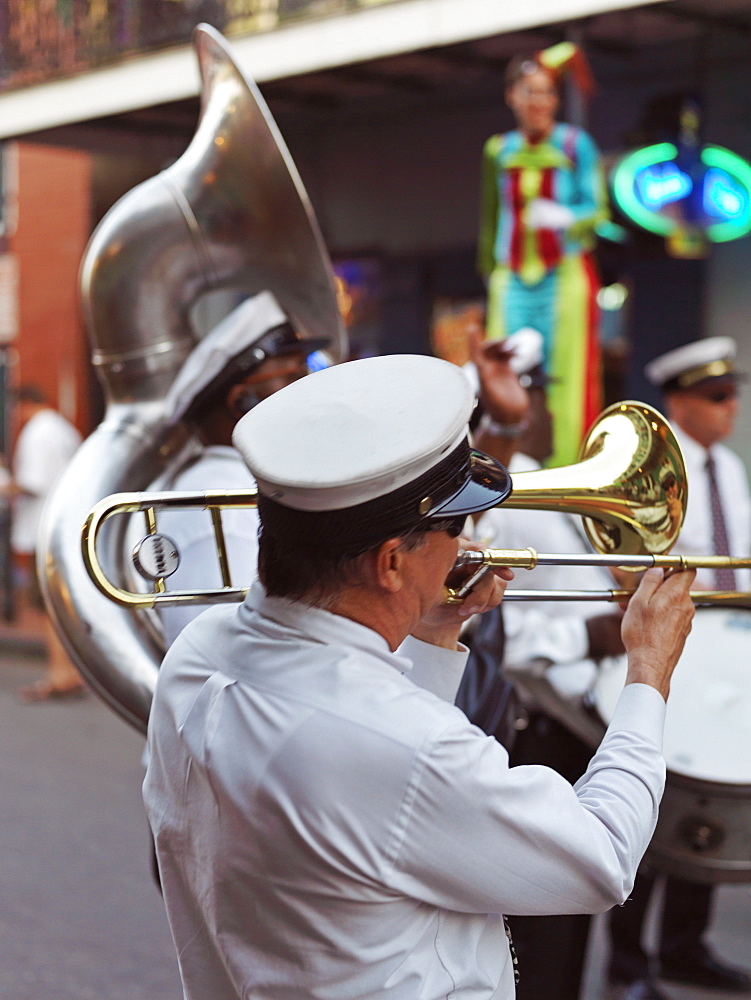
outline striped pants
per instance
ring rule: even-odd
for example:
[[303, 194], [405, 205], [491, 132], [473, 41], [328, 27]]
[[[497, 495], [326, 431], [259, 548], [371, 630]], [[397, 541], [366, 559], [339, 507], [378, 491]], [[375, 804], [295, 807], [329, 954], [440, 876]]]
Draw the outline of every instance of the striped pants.
[[547, 403], [553, 417], [553, 454], [547, 464], [553, 466], [576, 462], [580, 444], [587, 430], [602, 408], [601, 363], [597, 331], [598, 309], [596, 302], [599, 281], [591, 258], [586, 255], [572, 255], [565, 258], [536, 284], [526, 285], [506, 266], [497, 266], [490, 276], [488, 290], [487, 335], [490, 340], [500, 340], [523, 327], [533, 327], [543, 335], [545, 348], [544, 368], [554, 380], [547, 388]]

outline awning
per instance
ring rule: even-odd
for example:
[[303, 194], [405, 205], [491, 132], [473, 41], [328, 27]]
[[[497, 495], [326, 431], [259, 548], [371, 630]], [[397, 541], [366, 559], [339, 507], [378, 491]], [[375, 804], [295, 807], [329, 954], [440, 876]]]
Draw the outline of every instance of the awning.
[[[258, 82], [283, 78], [402, 53], [461, 42], [614, 11], [666, 2], [662, 0], [526, 0], [522, 3], [505, 0], [401, 0], [395, 3], [363, 9], [346, 15], [323, 18], [230, 40], [239, 64], [248, 75]], [[193, 47], [186, 45], [124, 61], [118, 65], [0, 95], [0, 139], [18, 137], [48, 129], [193, 97], [199, 92], [199, 77]]]

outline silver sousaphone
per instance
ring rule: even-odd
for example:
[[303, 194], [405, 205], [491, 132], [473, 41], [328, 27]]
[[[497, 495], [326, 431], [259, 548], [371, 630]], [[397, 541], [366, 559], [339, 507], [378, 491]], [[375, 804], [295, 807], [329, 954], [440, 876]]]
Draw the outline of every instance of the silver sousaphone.
[[[185, 431], [166, 424], [164, 402], [168, 389], [197, 340], [188, 317], [196, 302], [208, 292], [227, 287], [250, 294], [270, 289], [303, 337], [330, 339], [329, 352], [336, 361], [345, 353], [346, 337], [338, 310], [332, 269], [311, 205], [288, 151], [259, 91], [239, 70], [224, 39], [212, 27], [200, 25], [194, 36], [202, 83], [201, 112], [195, 136], [183, 155], [168, 169], [133, 189], [111, 209], [93, 234], [82, 263], [80, 283], [83, 310], [92, 346], [92, 358], [103, 386], [107, 402], [104, 420], [83, 444], [55, 490], [46, 511], [39, 548], [39, 568], [47, 607], [73, 661], [102, 698], [129, 722], [144, 731], [163, 649], [146, 621], [107, 600], [92, 584], [80, 556], [80, 527], [92, 505], [113, 492], [146, 488], [184, 444]], [[113, 527], [103, 540], [102, 551], [110, 573], [126, 575], [125, 527]]]

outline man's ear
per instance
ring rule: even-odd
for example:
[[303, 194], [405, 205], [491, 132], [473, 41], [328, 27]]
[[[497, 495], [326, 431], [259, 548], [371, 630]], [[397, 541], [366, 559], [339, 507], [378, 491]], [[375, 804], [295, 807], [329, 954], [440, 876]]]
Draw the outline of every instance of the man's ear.
[[405, 552], [402, 546], [403, 538], [397, 537], [383, 542], [374, 553], [374, 569], [377, 585], [391, 594], [401, 590], [404, 585], [404, 568]]

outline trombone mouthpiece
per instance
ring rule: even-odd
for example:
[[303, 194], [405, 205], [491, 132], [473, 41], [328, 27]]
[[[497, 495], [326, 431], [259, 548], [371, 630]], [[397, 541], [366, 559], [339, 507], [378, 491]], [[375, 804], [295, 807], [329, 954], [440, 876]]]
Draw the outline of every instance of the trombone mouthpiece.
[[[536, 550], [532, 548], [518, 549], [490, 549], [477, 550], [461, 550], [454, 565], [453, 570], [469, 567], [503, 567], [533, 569], [539, 564], [540, 558]], [[582, 560], [578, 557], [574, 563], [572, 556], [572, 564], [579, 564]]]
[[482, 566], [486, 564], [487, 560], [487, 550], [475, 551], [477, 550], [461, 550], [458, 555], [453, 567], [456, 570], [469, 566]]

